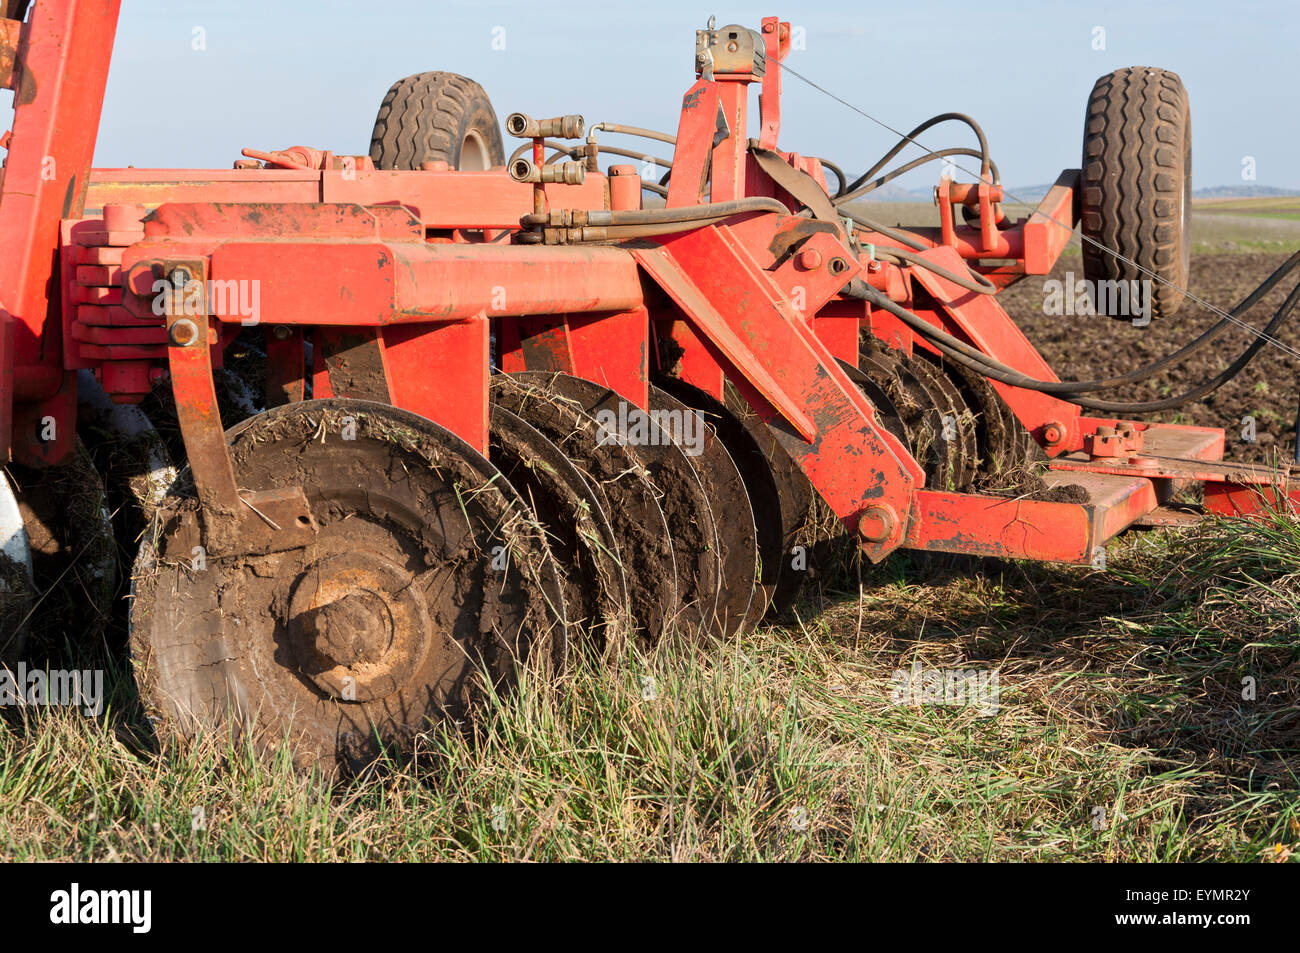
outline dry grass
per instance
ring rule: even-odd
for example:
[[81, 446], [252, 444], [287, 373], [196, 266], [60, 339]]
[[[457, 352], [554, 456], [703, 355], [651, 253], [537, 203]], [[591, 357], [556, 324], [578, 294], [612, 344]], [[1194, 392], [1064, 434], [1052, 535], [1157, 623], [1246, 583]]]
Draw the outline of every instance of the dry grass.
[[[0, 734], [0, 844], [7, 859], [396, 860], [808, 859], [812, 860], [1284, 860], [1300, 841], [1297, 621], [1300, 616], [1300, 524], [1280, 517], [1262, 526], [1223, 521], [1178, 538], [1154, 534], [1127, 540], [1113, 554], [1106, 571], [903, 554], [879, 568], [846, 563], [821, 579], [787, 625], [765, 627], [717, 650], [666, 646], [605, 667], [581, 659], [557, 686], [527, 682], [471, 740], [442, 728], [429, 731], [414, 759], [329, 790], [295, 774], [286, 760], [262, 762], [244, 748], [211, 740], [158, 751], [117, 649], [56, 648], [54, 662], [109, 666], [110, 705], [98, 720], [64, 709], [10, 711]], [[958, 668], [998, 673], [997, 714], [968, 707], [893, 703], [894, 674], [916, 662], [926, 671]], [[1241, 698], [1245, 677], [1255, 678], [1256, 699]]]

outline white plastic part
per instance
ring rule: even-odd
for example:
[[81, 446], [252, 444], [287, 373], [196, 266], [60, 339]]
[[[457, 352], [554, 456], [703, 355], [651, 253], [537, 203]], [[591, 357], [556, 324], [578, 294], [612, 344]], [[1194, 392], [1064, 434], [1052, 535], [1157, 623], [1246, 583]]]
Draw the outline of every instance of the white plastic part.
[[29, 580], [33, 578], [31, 552], [30, 544], [15, 492], [6, 475], [0, 470], [0, 554], [25, 568]]

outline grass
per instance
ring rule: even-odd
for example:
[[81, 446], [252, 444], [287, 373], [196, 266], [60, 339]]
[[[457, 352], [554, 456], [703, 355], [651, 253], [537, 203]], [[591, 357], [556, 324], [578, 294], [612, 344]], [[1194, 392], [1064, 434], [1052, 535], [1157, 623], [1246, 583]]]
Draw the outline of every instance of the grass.
[[[902, 553], [879, 567], [846, 563], [822, 574], [787, 624], [761, 628], [721, 647], [664, 644], [604, 666], [580, 658], [557, 685], [532, 680], [498, 703], [476, 739], [436, 727], [422, 737], [414, 758], [330, 789], [295, 774], [286, 758], [262, 760], [240, 745], [211, 739], [160, 748], [143, 718], [119, 650], [63, 646], [63, 665], [106, 666], [110, 705], [99, 719], [68, 709], [10, 709], [0, 730], [0, 848], [7, 859], [32, 860], [1134, 860], [1282, 860], [1300, 850], [1300, 641], [1300, 522], [1280, 515], [1260, 525], [1221, 520], [1181, 535], [1148, 534], [1122, 540], [1104, 571]], [[896, 673], [915, 664], [925, 671], [964, 669], [998, 674], [996, 714], [967, 706], [895, 703]], [[1254, 700], [1242, 699], [1244, 678], [1254, 679]]]

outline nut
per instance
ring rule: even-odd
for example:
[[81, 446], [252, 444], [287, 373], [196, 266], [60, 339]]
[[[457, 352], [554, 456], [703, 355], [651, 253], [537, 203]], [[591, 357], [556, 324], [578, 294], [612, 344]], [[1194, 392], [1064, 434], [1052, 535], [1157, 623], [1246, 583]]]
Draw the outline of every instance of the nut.
[[872, 543], [879, 543], [888, 540], [893, 534], [898, 524], [897, 515], [891, 506], [883, 504], [870, 504], [864, 510], [857, 526], [857, 532], [864, 541]]

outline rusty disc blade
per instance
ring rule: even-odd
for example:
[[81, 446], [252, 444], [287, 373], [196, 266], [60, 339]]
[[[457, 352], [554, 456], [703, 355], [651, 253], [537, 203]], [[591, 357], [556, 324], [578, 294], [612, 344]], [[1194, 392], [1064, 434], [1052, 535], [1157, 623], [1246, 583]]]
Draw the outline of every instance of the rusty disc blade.
[[650, 392], [650, 411], [667, 415], [669, 423], [680, 428], [675, 435], [678, 443], [689, 458], [708, 497], [714, 520], [722, 568], [722, 575], [717, 612], [719, 634], [726, 637], [736, 634], [744, 623], [754, 596], [757, 567], [756, 529], [745, 485], [725, 445], [704, 413], [693, 409], [664, 389], [651, 385]]
[[598, 423], [575, 400], [560, 395], [549, 387], [552, 374], [529, 373], [493, 375], [491, 386], [492, 401], [522, 418], [553, 442], [580, 471], [599, 498], [618, 541], [618, 552], [628, 587], [630, 605], [636, 624], [650, 638], [657, 638], [677, 610], [677, 574], [668, 527], [647, 473], [625, 448], [602, 440]]
[[940, 440], [947, 446], [952, 470], [950, 489], [965, 489], [970, 485], [978, 468], [979, 454], [976, 433], [975, 412], [968, 406], [955, 382], [938, 367], [926, 360], [924, 349], [918, 347], [912, 355], [899, 355], [900, 359], [910, 371], [918, 377], [935, 396], [941, 420]]
[[907, 431], [898, 408], [886, 392], [861, 370], [839, 359], [840, 367], [872, 404], [877, 413], [877, 422], [906, 446], [910, 446]]
[[522, 496], [547, 535], [548, 544], [560, 570], [571, 637], [587, 638], [599, 650], [620, 639], [629, 629], [628, 592], [615, 535], [602, 501], [585, 478], [554, 443], [517, 415], [495, 403], [490, 408], [489, 459]]
[[262, 749], [288, 742], [297, 765], [333, 775], [338, 768], [369, 763], [385, 749], [409, 750], [415, 734], [440, 717], [473, 724], [496, 693], [510, 688], [522, 663], [553, 669], [562, 666], [567, 645], [562, 590], [545, 538], [517, 492], [486, 459], [449, 431], [418, 415], [367, 401], [329, 398], [270, 409], [226, 433], [240, 485], [250, 489], [302, 487], [319, 531], [309, 546], [265, 556], [225, 556], [189, 546], [198, 505], [185, 474], [159, 509], [136, 562], [130, 619], [132, 659], [142, 695], [152, 712], [183, 734], [203, 729], [248, 735]]
[[[110, 617], [117, 581], [117, 544], [103, 483], [85, 446], [78, 439], [60, 464], [40, 469], [13, 464], [6, 467], [27, 540], [32, 576], [0, 568], [0, 577], [21, 587], [34, 584], [31, 598], [22, 614], [0, 618], [0, 660], [9, 661], [62, 645], [72, 632], [89, 644], [101, 639]], [[19, 595], [13, 610], [21, 608], [25, 600]]]
[[569, 375], [527, 371], [518, 376], [534, 382], [544, 382], [554, 392], [576, 402], [600, 424], [602, 439], [619, 444], [645, 469], [658, 494], [658, 502], [667, 524], [675, 562], [679, 608], [674, 620], [678, 630], [690, 635], [719, 632], [716, 612], [722, 576], [722, 569], [714, 520], [709, 499], [691, 461], [674, 441], [671, 431], [660, 427], [656, 419], [612, 390], [594, 382]]

